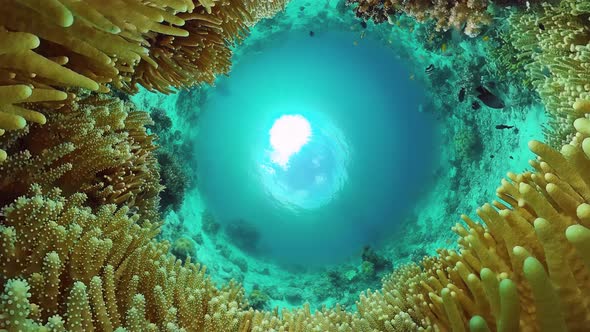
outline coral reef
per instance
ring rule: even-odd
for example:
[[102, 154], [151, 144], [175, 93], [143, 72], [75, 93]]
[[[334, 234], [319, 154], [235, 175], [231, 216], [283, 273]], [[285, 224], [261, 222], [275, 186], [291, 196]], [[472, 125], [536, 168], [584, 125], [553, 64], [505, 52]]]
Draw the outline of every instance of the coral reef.
[[361, 256], [362, 261], [370, 264], [375, 271], [379, 271], [388, 270], [392, 268], [392, 262], [380, 255], [372, 248], [369, 246], [364, 246]]
[[188, 330], [225, 331], [238, 329], [246, 302], [241, 288], [231, 284], [220, 290], [214, 287], [201, 266], [191, 263], [189, 259], [183, 264], [168, 253], [170, 244], [153, 240], [158, 231], [158, 225], [147, 221], [140, 224], [138, 215], [130, 213], [127, 207], [118, 209], [113, 205], [102, 205], [95, 213], [83, 204], [87, 195], [77, 193], [65, 198], [57, 188], [44, 193], [38, 186], [33, 186], [29, 193], [3, 209], [0, 231], [0, 282], [4, 291], [0, 305], [0, 328], [10, 331], [25, 330], [36, 330], [43, 326], [51, 330], [113, 330], [123, 326], [129, 331], [179, 330], [180, 326]]
[[203, 232], [207, 234], [214, 235], [220, 230], [221, 226], [217, 221], [215, 217], [212, 213], [212, 212], [206, 209], [202, 212], [201, 217], [202, 228]]
[[68, 100], [58, 107], [48, 112], [46, 125], [33, 124], [24, 130], [8, 133], [0, 137], [0, 148], [12, 153], [1, 167], [4, 180], [0, 182], [0, 205], [6, 205], [25, 193], [32, 183], [36, 183], [46, 190], [58, 186], [68, 195], [78, 192], [86, 193], [92, 206], [111, 203], [138, 209], [143, 216], [154, 221], [159, 221], [158, 213], [159, 195], [161, 188], [157, 161], [152, 152], [156, 147], [154, 143], [155, 136], [147, 134], [145, 126], [152, 123], [147, 113], [136, 110], [131, 103], [124, 103], [118, 99], [98, 94], [88, 94], [78, 90], [77, 100]]
[[487, 0], [466, 1], [462, 0], [458, 1], [450, 0], [430, 2], [431, 1], [411, 1], [389, 0], [380, 1], [370, 0], [347, 0], [347, 4], [354, 7], [354, 11], [357, 16], [364, 20], [372, 20], [376, 23], [391, 22], [391, 17], [400, 12], [404, 13], [420, 22], [432, 20], [436, 23], [435, 27], [436, 31], [446, 31], [452, 28], [462, 31], [467, 35], [471, 37], [477, 36], [481, 31], [482, 27], [488, 25], [492, 22], [492, 18], [487, 10], [489, 5]]
[[[99, 1], [0, 1], [7, 14], [0, 16], [0, 120], [1, 142], [0, 189], [3, 208], [0, 217], [0, 329], [11, 331], [28, 330], [73, 331], [103, 330], [154, 331], [374, 331], [490, 331], [583, 331], [590, 323], [588, 301], [590, 294], [590, 131], [587, 66], [587, 22], [581, 22], [590, 10], [585, 2], [564, 1], [560, 7], [544, 5], [545, 16], [520, 15], [523, 32], [531, 31], [530, 23], [540, 21], [548, 38], [523, 33], [522, 40], [546, 49], [534, 57], [527, 70], [542, 75], [534, 82], [554, 119], [551, 144], [555, 146], [567, 139], [560, 151], [534, 140], [529, 147], [539, 158], [530, 162], [533, 170], [519, 174], [509, 173], [497, 191], [499, 199], [476, 210], [482, 224], [466, 216], [453, 229], [458, 235], [459, 250], [440, 249], [438, 256], [398, 268], [383, 281], [382, 290], [362, 293], [355, 312], [348, 312], [339, 305], [312, 312], [308, 304], [293, 310], [260, 311], [249, 307], [243, 288], [232, 282], [217, 289], [198, 264], [173, 258], [168, 242], [154, 240], [161, 226], [158, 217], [150, 215], [159, 190], [152, 139], [145, 129], [149, 116], [114, 98], [55, 90], [51, 87], [79, 87], [106, 92], [106, 83], [131, 90], [136, 82], [161, 91], [209, 80], [215, 71], [228, 69], [226, 41], [211, 36], [238, 36], [257, 17], [265, 16], [282, 2], [261, 2], [160, 0], [149, 3], [119, 0], [114, 7]], [[203, 215], [203, 229], [213, 234], [219, 229], [211, 216]], [[196, 25], [229, 33], [200, 36]], [[305, 300], [300, 293], [285, 294], [293, 303]], [[379, 260], [368, 254], [364, 260], [375, 268]], [[425, 9], [418, 3], [411, 3], [410, 14]], [[526, 53], [526, 43], [513, 42], [516, 48]], [[171, 50], [189, 57], [167, 57]], [[150, 61], [163, 71], [149, 70]], [[195, 26], [179, 29], [193, 19]], [[247, 12], [259, 7], [260, 16]], [[260, 295], [251, 304], [261, 306]], [[209, 50], [199, 49], [204, 45], [214, 46]], [[546, 65], [552, 75], [543, 74]], [[215, 13], [228, 20], [220, 22]], [[343, 281], [332, 274], [334, 282]]]
[[458, 128], [456, 133], [455, 133], [453, 142], [455, 148], [456, 160], [465, 162], [475, 160], [479, 158], [481, 154], [482, 146], [480, 139], [477, 132], [475, 128], [466, 126]]
[[180, 237], [173, 243], [170, 252], [177, 258], [185, 262], [189, 257], [196, 258], [196, 246], [194, 241], [188, 238], [184, 237]]
[[30, 193], [3, 209], [2, 218], [0, 259], [4, 289], [0, 323], [5, 328], [40, 325], [107, 329], [124, 326], [130, 329], [149, 330], [184, 327], [189, 330], [200, 329], [207, 331], [263, 331], [290, 326], [296, 331], [307, 331], [320, 328], [325, 331], [444, 330], [512, 330], [520, 328], [526, 330], [580, 330], [590, 322], [584, 300], [590, 288], [587, 249], [590, 238], [590, 176], [590, 119], [580, 118], [574, 122], [578, 132], [570, 144], [564, 146], [561, 153], [539, 142], [531, 142], [530, 147], [540, 158], [531, 162], [534, 171], [517, 175], [510, 172], [498, 190], [499, 201], [484, 205], [477, 213], [483, 225], [463, 215], [464, 225], [457, 224], [453, 229], [459, 236], [459, 251], [440, 249], [438, 257], [426, 257], [420, 265], [412, 264], [397, 269], [385, 280], [381, 291], [364, 293], [358, 300], [356, 313], [345, 312], [340, 306], [311, 313], [306, 305], [301, 309], [265, 312], [248, 309], [243, 290], [232, 283], [218, 291], [203, 275], [204, 270], [188, 260], [184, 265], [167, 254], [170, 245], [152, 240], [158, 231], [158, 225], [147, 221], [140, 226], [138, 216], [131, 213], [127, 207], [117, 208], [113, 205], [102, 205], [94, 212], [83, 205], [87, 195], [77, 193], [64, 198], [57, 188], [45, 192], [37, 185], [33, 185]]
[[258, 248], [260, 238], [260, 234], [258, 230], [255, 225], [250, 222], [246, 220], [240, 219], [232, 221], [225, 225], [224, 230], [231, 242], [241, 249], [247, 252], [255, 252]]
[[253, 309], [258, 310], [266, 310], [268, 305], [268, 302], [270, 299], [269, 295], [265, 292], [259, 289], [255, 289], [249, 294], [248, 299], [249, 304]]
[[546, 140], [552, 146], [557, 148], [569, 141], [575, 132], [572, 125], [575, 120], [586, 111], [578, 105], [572, 113], [571, 105], [577, 102], [590, 97], [590, 68], [588, 60], [590, 53], [588, 42], [590, 38], [590, 22], [588, 18], [590, 8], [584, 1], [565, 0], [558, 4], [545, 3], [535, 11], [521, 12], [516, 12], [510, 17], [506, 39], [517, 49], [518, 61], [525, 69], [532, 84], [545, 105], [547, 112], [551, 118], [549, 127], [546, 132]]
[[[28, 122], [45, 123], [44, 115], [21, 104], [64, 100], [68, 95], [56, 90], [66, 87], [79, 87], [95, 91], [108, 92], [110, 85], [125, 91], [137, 91], [137, 83], [153, 91], [172, 92], [171, 87], [180, 88], [213, 81], [216, 75], [229, 71], [232, 43], [246, 36], [247, 28], [261, 18], [283, 8], [285, 1], [251, 0], [246, 2], [225, 0], [221, 1], [164, 0], [152, 2], [122, 0], [112, 4], [96, 1], [53, 0], [49, 1], [1, 0], [0, 5], [4, 10], [0, 22], [0, 131], [22, 129]], [[6, 152], [1, 150], [0, 161], [6, 158]]]
[[164, 187], [164, 189], [160, 195], [161, 200], [160, 201], [161, 210], [165, 211], [169, 209], [177, 210], [181, 207], [184, 197], [184, 195], [190, 183], [186, 170], [187, 169], [177, 157], [177, 156], [165, 150], [157, 150], [156, 155], [160, 169], [161, 183]]

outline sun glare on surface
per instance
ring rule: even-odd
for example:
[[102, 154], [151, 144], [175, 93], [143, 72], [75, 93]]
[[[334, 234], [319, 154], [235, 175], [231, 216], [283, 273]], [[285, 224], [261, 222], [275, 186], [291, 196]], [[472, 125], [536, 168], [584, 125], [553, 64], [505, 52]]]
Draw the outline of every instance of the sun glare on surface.
[[273, 149], [271, 156], [272, 161], [284, 168], [288, 168], [288, 164], [290, 157], [300, 151], [300, 150], [305, 144], [309, 142], [312, 133], [310, 123], [302, 115], [284, 115], [275, 121], [269, 132], [270, 136], [270, 144]]

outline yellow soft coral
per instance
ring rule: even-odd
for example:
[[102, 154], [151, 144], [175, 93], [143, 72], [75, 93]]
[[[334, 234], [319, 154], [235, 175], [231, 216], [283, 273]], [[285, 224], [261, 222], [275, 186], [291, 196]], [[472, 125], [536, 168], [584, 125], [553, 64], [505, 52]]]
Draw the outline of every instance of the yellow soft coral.
[[574, 102], [590, 98], [590, 49], [588, 42], [590, 38], [590, 23], [587, 18], [590, 8], [579, 1], [565, 0], [560, 5], [544, 4], [538, 11], [524, 12], [516, 12], [510, 19], [510, 31], [508, 39], [518, 51], [519, 61], [523, 62], [529, 77], [544, 103], [550, 118], [550, 125], [546, 133], [546, 140], [552, 147], [558, 147], [568, 142], [574, 133], [572, 122], [589, 111], [590, 107], [575, 107], [573, 113], [571, 107]]
[[148, 113], [136, 110], [133, 105], [105, 95], [87, 94], [79, 90], [77, 100], [69, 100], [62, 105], [48, 112], [48, 123], [44, 125], [32, 125], [26, 130], [7, 134], [0, 138], [0, 147], [12, 153], [0, 167], [3, 176], [0, 182], [0, 204], [5, 205], [26, 192], [31, 184], [36, 183], [47, 189], [58, 186], [68, 194], [81, 191], [89, 195], [91, 202], [96, 206], [107, 203], [137, 207], [144, 217], [153, 220], [157, 220], [159, 198], [158, 194], [162, 190], [156, 157], [152, 152], [156, 147], [154, 142], [155, 136], [147, 133], [146, 126], [152, 124]]

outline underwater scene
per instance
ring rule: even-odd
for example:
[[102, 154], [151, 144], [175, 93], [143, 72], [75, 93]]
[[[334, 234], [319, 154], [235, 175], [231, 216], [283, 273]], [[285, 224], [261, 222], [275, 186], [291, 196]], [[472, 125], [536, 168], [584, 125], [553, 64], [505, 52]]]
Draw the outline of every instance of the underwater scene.
[[590, 0], [440, 0], [0, 0], [0, 331], [390, 332], [433, 331], [590, 331]]

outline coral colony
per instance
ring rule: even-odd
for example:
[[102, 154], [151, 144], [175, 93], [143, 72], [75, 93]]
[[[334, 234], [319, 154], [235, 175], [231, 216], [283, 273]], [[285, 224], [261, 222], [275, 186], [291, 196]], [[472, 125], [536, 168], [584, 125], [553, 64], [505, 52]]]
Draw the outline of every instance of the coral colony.
[[[283, 11], [287, 0], [192, 0], [50, 1], [0, 0], [0, 206], [0, 330], [13, 331], [352, 331], [586, 331], [590, 325], [590, 61], [590, 2], [566, 0], [551, 4], [474, 1], [347, 1], [351, 10], [363, 20], [362, 29], [381, 23], [396, 25], [397, 17], [408, 16], [420, 22], [434, 21], [438, 33], [464, 33], [472, 38], [488, 30], [497, 14], [511, 32], [502, 36], [504, 56], [513, 59], [510, 65], [524, 68], [523, 83], [533, 87], [544, 104], [550, 121], [544, 131], [546, 143], [531, 141], [528, 148], [537, 156], [525, 173], [508, 173], [497, 189], [497, 199], [476, 210], [478, 221], [465, 215], [453, 228], [459, 246], [405, 265], [377, 264], [373, 254], [364, 254], [364, 270], [387, 269], [391, 272], [382, 281], [382, 289], [363, 291], [353, 309], [338, 305], [311, 311], [309, 304], [279, 311], [263, 308], [267, 295], [256, 289], [249, 301], [238, 281], [218, 286], [195, 259], [197, 243], [185, 238], [172, 243], [158, 238], [163, 221], [159, 212], [162, 167], [175, 161], [158, 155], [150, 114], [139, 110], [124, 97], [142, 88], [166, 93], [213, 81], [230, 70], [232, 50], [258, 21]], [[505, 104], [484, 86], [473, 113], [502, 108]], [[473, 154], [474, 143], [466, 131], [455, 139], [465, 141], [464, 159]], [[465, 99], [465, 88], [458, 86], [452, 97], [459, 104]], [[304, 30], [315, 41], [323, 37], [319, 28]], [[166, 197], [166, 205], [174, 206], [174, 197]], [[168, 183], [181, 181], [166, 173]], [[426, 71], [435, 76], [438, 64]], [[346, 282], [340, 275], [330, 275], [335, 280]], [[218, 226], [208, 226], [209, 232], [217, 232]], [[500, 34], [489, 34], [489, 43]]]

